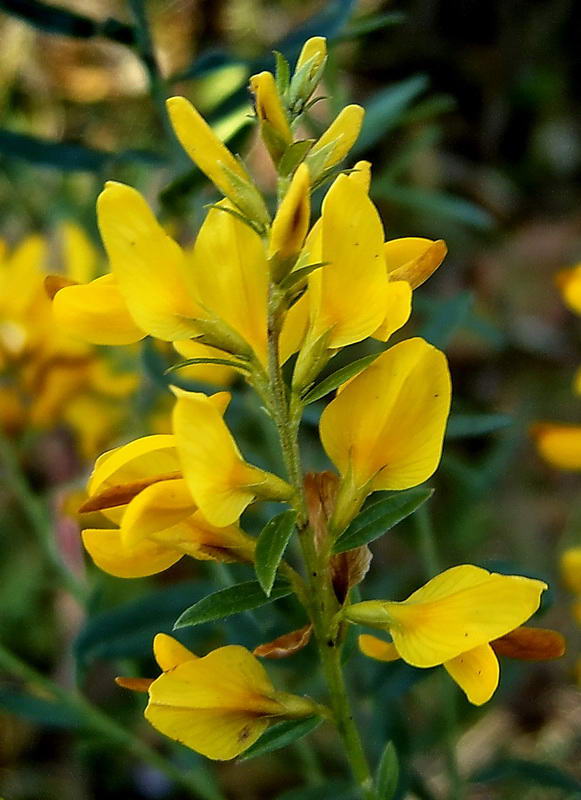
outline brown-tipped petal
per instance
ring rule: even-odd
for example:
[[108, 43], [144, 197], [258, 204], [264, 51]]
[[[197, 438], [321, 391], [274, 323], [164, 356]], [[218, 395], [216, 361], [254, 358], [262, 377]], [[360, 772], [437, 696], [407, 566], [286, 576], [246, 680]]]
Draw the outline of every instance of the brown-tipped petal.
[[253, 655], [265, 658], [274, 659], [278, 659], [285, 658], [294, 654], [302, 649], [309, 643], [312, 633], [312, 625], [308, 624], [301, 628], [278, 637], [270, 642], [260, 645], [254, 649]]
[[348, 551], [334, 555], [331, 560], [332, 585], [336, 596], [339, 602], [343, 604], [347, 598], [351, 589], [358, 585], [363, 580], [369, 569], [372, 558], [372, 554], [367, 544]]
[[497, 655], [520, 660], [533, 661], [549, 660], [559, 658], [565, 653], [566, 647], [565, 638], [555, 630], [521, 626], [502, 637], [491, 642], [491, 646]]
[[181, 473], [177, 471], [175, 472], [162, 474], [153, 476], [129, 483], [112, 486], [90, 497], [83, 503], [79, 509], [79, 513], [88, 513], [116, 507], [124, 505], [128, 503], [139, 493], [152, 484], [162, 481], [179, 479], [183, 477]]
[[327, 524], [333, 513], [339, 484], [339, 475], [330, 471], [325, 471], [318, 473], [306, 473], [304, 481], [304, 485], [310, 525], [314, 533], [316, 547], [320, 547], [327, 536]]
[[147, 693], [154, 679], [145, 678], [129, 677], [117, 676], [119, 677], [115, 677], [115, 683], [122, 688], [133, 691]]
[[44, 282], [44, 286], [47, 296], [52, 300], [59, 290], [68, 286], [77, 285], [75, 281], [70, 279], [63, 275], [56, 274], [46, 275]]

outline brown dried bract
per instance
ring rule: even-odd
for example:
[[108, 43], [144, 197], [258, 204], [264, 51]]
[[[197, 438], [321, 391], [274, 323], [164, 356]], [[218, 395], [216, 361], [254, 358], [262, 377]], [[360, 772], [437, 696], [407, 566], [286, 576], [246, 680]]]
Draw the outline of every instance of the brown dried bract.
[[327, 537], [327, 524], [333, 513], [339, 482], [339, 478], [335, 473], [328, 471], [317, 473], [306, 473], [304, 482], [310, 525], [313, 531], [315, 544], [318, 550]]
[[348, 551], [333, 556], [330, 563], [332, 582], [336, 597], [341, 604], [344, 603], [351, 589], [361, 583], [369, 569], [372, 558], [372, 553], [366, 544]]
[[312, 633], [312, 625], [308, 624], [303, 627], [283, 635], [268, 643], [260, 645], [254, 649], [253, 654], [260, 657], [274, 659], [285, 658], [294, 654], [302, 649], [309, 643]]
[[559, 658], [565, 653], [566, 645], [564, 637], [559, 633], [553, 630], [522, 626], [490, 643], [497, 655], [521, 660], [534, 661], [549, 660]]

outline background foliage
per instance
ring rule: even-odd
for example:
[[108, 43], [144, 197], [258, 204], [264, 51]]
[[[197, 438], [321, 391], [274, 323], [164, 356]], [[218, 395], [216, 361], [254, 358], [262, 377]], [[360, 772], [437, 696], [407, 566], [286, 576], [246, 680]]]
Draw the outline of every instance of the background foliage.
[[[33, 0], [0, 0], [0, 231], [11, 243], [33, 230], [53, 238], [59, 221], [76, 219], [96, 238], [94, 204], [105, 178], [127, 181], [159, 201], [162, 216], [184, 242], [190, 240], [213, 194], [169, 133], [162, 104], [166, 92], [190, 96], [237, 150], [248, 152], [267, 189], [273, 180], [261, 152], [253, 146], [246, 81], [249, 74], [271, 66], [273, 48], [293, 59], [305, 38], [321, 33], [332, 45], [325, 100], [311, 114], [314, 129], [349, 99], [367, 107], [365, 128], [353, 154], [373, 161], [375, 197], [390, 237], [413, 235], [447, 239], [450, 254], [442, 268], [416, 298], [414, 319], [402, 336], [417, 332], [446, 350], [451, 362], [455, 397], [444, 462], [430, 485], [437, 489], [430, 505], [438, 553], [431, 549], [427, 514], [419, 512], [376, 543], [367, 596], [405, 596], [436, 560], [443, 567], [466, 561], [549, 580], [552, 588], [542, 623], [571, 634], [570, 658], [548, 665], [503, 665], [503, 683], [495, 702], [484, 711], [471, 708], [439, 674], [414, 672], [401, 662], [386, 667], [358, 657], [350, 660], [351, 678], [375, 763], [387, 741], [394, 741], [401, 763], [396, 797], [445, 798], [453, 742], [468, 798], [569, 798], [581, 796], [577, 743], [581, 711], [573, 680], [575, 636], [557, 566], [559, 551], [579, 533], [578, 478], [549, 470], [535, 455], [527, 431], [530, 422], [542, 417], [579, 420], [581, 410], [569, 387], [580, 353], [576, 319], [564, 309], [552, 280], [556, 270], [581, 258], [579, 47], [580, 7], [571, 0], [492, 2], [457, 0], [295, 2], [291, 0], [140, 1], [72, 0], [55, 8]], [[112, 682], [115, 674], [155, 674], [150, 655], [153, 634], [170, 631], [179, 613], [214, 587], [253, 578], [249, 568], [237, 566], [225, 570], [189, 561], [154, 579], [123, 582], [84, 566], [71, 518], [58, 519], [56, 550], [82, 585], [82, 604], [62, 589], [35, 536], [35, 508], [56, 510], [67, 492], [82, 485], [89, 465], [80, 463], [64, 431], [55, 429], [22, 442], [16, 456], [35, 495], [19, 503], [10, 480], [0, 488], [0, 637], [26, 661], [64, 687], [82, 686], [84, 694], [140, 740], [168, 754], [173, 764], [189, 769], [196, 789], [190, 795], [105, 728], [88, 730], [76, 704], [55, 703], [50, 693], [6, 676], [0, 684], [0, 793], [8, 800], [105, 797], [158, 798], [351, 798], [330, 731], [322, 727], [307, 742], [265, 757], [212, 768], [193, 754], [163, 741], [141, 719], [142, 700], [123, 692]], [[304, 622], [294, 604], [283, 599], [259, 610], [183, 631], [183, 642], [201, 651], [233, 640], [252, 647]], [[149, 431], [167, 381], [168, 355], [146, 343], [138, 355], [141, 381], [127, 438]], [[249, 461], [279, 469], [269, 424], [242, 389], [228, 416]], [[310, 648], [272, 668], [276, 681], [291, 691], [316, 693]], [[326, 468], [315, 445], [320, 403], [313, 403], [304, 433], [312, 469]], [[256, 532], [268, 515], [259, 508], [245, 523]]]

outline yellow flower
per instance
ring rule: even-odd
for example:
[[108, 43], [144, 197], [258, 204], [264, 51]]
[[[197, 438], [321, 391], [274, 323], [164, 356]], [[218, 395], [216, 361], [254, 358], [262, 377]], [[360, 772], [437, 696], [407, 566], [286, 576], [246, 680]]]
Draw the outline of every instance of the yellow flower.
[[268, 254], [270, 259], [277, 258], [277, 268], [274, 278], [283, 277], [286, 270], [284, 268], [288, 262], [292, 265], [303, 245], [308, 229], [310, 218], [310, 185], [308, 167], [302, 163], [296, 170], [287, 192], [280, 205], [273, 221], [269, 237]]
[[531, 430], [539, 454], [550, 464], [559, 469], [576, 471], [581, 470], [581, 426], [571, 424], [542, 422], [534, 425]]
[[[461, 565], [447, 570], [432, 579], [403, 602], [367, 601], [346, 607], [343, 614], [349, 621], [385, 630], [392, 636], [393, 647], [389, 649], [394, 658], [400, 657], [412, 666], [427, 668], [443, 664], [454, 679], [466, 692], [471, 702], [479, 704], [489, 699], [498, 684], [498, 661], [489, 643], [505, 636], [530, 618], [539, 607], [541, 594], [547, 587], [544, 582], [519, 576], [501, 575], [470, 565]], [[367, 654], [377, 656], [382, 648], [364, 639]]]
[[340, 527], [348, 522], [368, 494], [377, 490], [402, 490], [418, 485], [430, 477], [439, 463], [451, 396], [449, 371], [444, 354], [423, 340], [415, 337], [395, 345], [380, 356], [368, 367], [344, 386], [337, 396], [324, 410], [320, 422], [320, 433], [323, 445], [329, 457], [344, 478], [335, 513], [335, 524]]
[[319, 36], [315, 36], [310, 38], [304, 43], [295, 67], [296, 73], [308, 64], [310, 67], [310, 75], [307, 77], [312, 78], [318, 74], [327, 57], [326, 38]]
[[274, 161], [277, 162], [284, 153], [288, 145], [292, 143], [293, 137], [286, 111], [283, 106], [273, 75], [269, 72], [265, 71], [250, 77], [250, 89], [254, 96], [256, 114], [261, 125], [262, 137]]
[[163, 672], [157, 679], [117, 678], [116, 682], [123, 687], [137, 691], [149, 691], [149, 700], [144, 716], [158, 731], [213, 760], [230, 760], [248, 749], [264, 732], [272, 722], [287, 719], [297, 719], [326, 713], [326, 709], [308, 698], [277, 691], [260, 663], [246, 648], [236, 645], [221, 647], [200, 658], [170, 636], [159, 634], [154, 638], [154, 656]]
[[556, 281], [558, 288], [560, 289], [563, 300], [570, 310], [581, 315], [581, 264], [578, 264], [573, 267], [568, 269], [562, 270], [557, 274]]
[[171, 97], [167, 102], [168, 113], [177, 137], [183, 147], [202, 172], [211, 180], [221, 193], [230, 199], [245, 215], [263, 225], [269, 224], [269, 216], [262, 198], [242, 164], [218, 138], [196, 109], [183, 97]]
[[[486, 645], [479, 646], [443, 664], [449, 674], [465, 693], [469, 701], [476, 705], [481, 705], [489, 700], [497, 687], [500, 675], [497, 656], [529, 661], [551, 660], [561, 657], [565, 652], [565, 639], [557, 631], [521, 626]], [[361, 634], [359, 638], [359, 647], [362, 653], [381, 662], [391, 662], [401, 658], [393, 642], [389, 642], [367, 634]]]
[[178, 399], [173, 412], [173, 426], [182, 469], [185, 480], [197, 505], [208, 520], [216, 526], [226, 526], [236, 521], [248, 505], [258, 498], [264, 499], [287, 500], [292, 496], [293, 488], [280, 478], [245, 462], [215, 403], [204, 394], [173, 389]]
[[573, 593], [581, 595], [581, 546], [568, 548], [561, 556], [561, 570], [564, 582], [568, 589]]
[[361, 106], [353, 104], [343, 108], [334, 120], [313, 146], [307, 157], [306, 162], [310, 169], [314, 181], [337, 165], [345, 158], [357, 139], [361, 129], [365, 112]]
[[186, 555], [202, 560], [235, 561], [252, 561], [255, 542], [234, 525], [218, 528], [207, 521], [199, 510], [182, 476], [175, 437], [171, 435], [154, 435], [139, 439], [105, 454], [98, 459], [89, 483], [89, 498], [80, 509], [83, 513], [99, 511], [119, 527], [111, 529], [85, 529], [82, 533], [84, 545], [97, 565], [108, 573], [121, 577], [140, 577], [164, 570]]
[[415, 237], [409, 237], [386, 241], [384, 245], [384, 255], [389, 278], [393, 281], [406, 281], [414, 290], [424, 283], [435, 271], [443, 261], [447, 253], [447, 247], [443, 240], [432, 241], [428, 239]]

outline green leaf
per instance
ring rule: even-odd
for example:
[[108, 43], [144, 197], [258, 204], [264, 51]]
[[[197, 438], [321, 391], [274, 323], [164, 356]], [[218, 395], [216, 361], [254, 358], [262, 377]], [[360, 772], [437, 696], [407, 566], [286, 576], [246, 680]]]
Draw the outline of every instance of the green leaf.
[[289, 177], [304, 160], [314, 143], [316, 139], [299, 140], [288, 146], [279, 163], [278, 168], [280, 175], [284, 177]]
[[41, 166], [67, 171], [101, 172], [117, 162], [139, 161], [156, 166], [161, 165], [165, 162], [157, 154], [145, 151], [133, 150], [123, 151], [119, 153], [111, 153], [75, 144], [69, 144], [45, 140], [24, 134], [0, 129], [0, 151], [6, 155], [16, 157]]
[[449, 417], [446, 434], [446, 438], [451, 439], [468, 438], [481, 436], [496, 432], [511, 426], [514, 422], [514, 418], [507, 414], [497, 413], [490, 414], [454, 414]]
[[208, 595], [183, 612], [174, 625], [174, 630], [184, 627], [197, 625], [226, 618], [244, 611], [255, 609], [292, 593], [291, 585], [286, 581], [279, 580], [274, 584], [268, 597], [257, 581], [249, 581], [231, 586]]
[[199, 357], [185, 360], [169, 367], [165, 370], [165, 374], [169, 374], [185, 367], [203, 364], [213, 364], [227, 366], [242, 372], [248, 372], [250, 371], [248, 367], [240, 362], [227, 359], [206, 357]]
[[237, 761], [245, 761], [271, 752], [287, 746], [312, 732], [323, 722], [322, 718], [314, 716], [306, 719], [292, 720], [285, 721], [272, 726], [261, 736], [259, 740], [246, 751]]
[[394, 745], [392, 741], [388, 741], [382, 754], [377, 772], [376, 783], [378, 800], [393, 800], [397, 789], [399, 778], [399, 764], [397, 754]]
[[445, 192], [436, 191], [410, 186], [404, 186], [381, 180], [374, 183], [374, 196], [402, 207], [418, 211], [444, 219], [448, 219], [481, 230], [488, 230], [493, 226], [494, 221], [490, 214], [479, 206], [465, 198]]
[[77, 729], [84, 727], [83, 718], [68, 708], [64, 708], [60, 702], [48, 700], [21, 692], [14, 691], [7, 689], [0, 689], [0, 710], [28, 720], [38, 725], [50, 728]]
[[351, 151], [351, 158], [367, 150], [374, 145], [399, 123], [401, 117], [416, 97], [428, 87], [428, 78], [424, 75], [418, 74], [376, 93], [367, 104], [364, 122], [359, 138]]
[[372, 32], [396, 25], [402, 24], [406, 20], [406, 16], [403, 12], [394, 11], [365, 17], [354, 20], [344, 33], [334, 38], [334, 43], [348, 41], [366, 34]]
[[420, 335], [434, 346], [445, 349], [458, 329], [464, 324], [472, 308], [474, 299], [471, 292], [465, 291], [448, 300], [444, 300], [420, 330]]
[[433, 489], [419, 487], [404, 491], [400, 491], [369, 506], [356, 517], [342, 534], [338, 537], [333, 549], [333, 553], [340, 553], [369, 543], [375, 540], [415, 511], [433, 495]]
[[0, 0], [0, 9], [5, 12], [17, 17], [36, 29], [49, 33], [84, 39], [101, 36], [116, 42], [128, 45], [135, 44], [137, 38], [135, 29], [131, 26], [110, 18], [100, 21], [68, 10], [59, 6], [52, 6], [36, 0]]
[[330, 262], [316, 262], [318, 263], [309, 264], [303, 267], [301, 267], [290, 272], [287, 276], [280, 284], [280, 288], [284, 291], [288, 291], [305, 279], [309, 275], [316, 270], [328, 264]]
[[288, 89], [290, 81], [290, 67], [288, 61], [283, 54], [276, 50], [274, 51], [275, 61], [275, 72], [276, 86], [281, 99]]
[[[486, 767], [473, 777], [473, 782], [484, 783], [501, 780], [505, 781], [511, 779], [546, 787], [556, 788], [575, 793], [574, 797], [581, 795], [581, 782], [575, 776], [565, 772], [552, 764], [533, 761], [527, 759], [507, 758]], [[574, 796], [566, 795], [572, 800]]]
[[306, 405], [315, 402], [336, 389], [346, 381], [358, 374], [375, 361], [381, 353], [375, 353], [361, 358], [336, 371], [323, 380], [309, 391], [302, 400]]
[[275, 580], [277, 570], [287, 545], [295, 527], [296, 515], [295, 510], [287, 510], [274, 517], [264, 526], [257, 540], [255, 555], [255, 570], [259, 583], [267, 597], [269, 597]]

